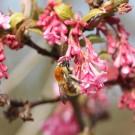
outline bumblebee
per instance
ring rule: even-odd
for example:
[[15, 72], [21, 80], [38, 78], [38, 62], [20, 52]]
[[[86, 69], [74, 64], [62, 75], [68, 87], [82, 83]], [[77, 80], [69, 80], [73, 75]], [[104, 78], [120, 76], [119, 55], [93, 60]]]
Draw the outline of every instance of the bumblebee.
[[82, 82], [78, 80], [74, 77], [73, 78], [72, 72], [69, 68], [69, 62], [63, 62], [59, 64], [56, 68], [54, 73], [57, 83], [58, 81], [59, 90], [62, 102], [63, 102], [65, 105], [67, 101], [67, 97], [70, 96], [75, 96], [79, 94], [81, 90], [80, 85], [78, 85]]

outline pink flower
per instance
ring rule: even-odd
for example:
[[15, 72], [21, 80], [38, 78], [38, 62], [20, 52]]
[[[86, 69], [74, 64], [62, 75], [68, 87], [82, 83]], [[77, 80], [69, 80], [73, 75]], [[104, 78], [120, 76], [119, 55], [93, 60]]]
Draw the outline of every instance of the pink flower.
[[7, 34], [5, 38], [3, 40], [4, 44], [5, 44], [13, 50], [17, 50], [23, 47], [23, 44], [18, 42], [16, 39], [15, 35]]
[[134, 71], [135, 63], [135, 49], [132, 47], [131, 46], [128, 41], [129, 35], [129, 34], [125, 29], [123, 25], [121, 24], [119, 19], [115, 17], [112, 16], [107, 19], [108, 20], [107, 22], [111, 25], [113, 29], [116, 34], [116, 40], [114, 37], [110, 31], [109, 31], [105, 25], [106, 24], [101, 23], [98, 27], [98, 29], [102, 31], [103, 33], [107, 38], [107, 47], [108, 53], [112, 54], [112, 57], [114, 61], [114, 66], [121, 71], [121, 75], [124, 77], [128, 75]]
[[115, 67], [112, 59], [108, 59], [106, 60], [107, 64], [106, 69], [107, 74], [107, 78], [108, 82], [110, 80], [116, 80], [118, 77], [119, 72], [117, 68]]
[[5, 79], [8, 79], [8, 74], [7, 73], [8, 69], [7, 66], [6, 66], [1, 62], [7, 58], [4, 56], [5, 55], [0, 52], [0, 80], [3, 76]]
[[107, 70], [106, 69], [106, 62], [102, 60], [99, 59], [97, 54], [95, 52], [90, 41], [86, 38], [84, 36], [84, 39], [86, 43], [86, 53], [83, 52], [79, 54], [79, 55], [75, 57], [75, 64], [74, 71], [74, 75], [78, 77], [78, 79], [82, 81], [81, 88], [82, 86], [82, 93], [91, 93], [96, 92], [102, 89], [104, 85], [103, 84], [107, 79], [107, 73], [103, 71]]
[[3, 38], [0, 38], [0, 50], [1, 52], [4, 48]]
[[105, 94], [100, 92], [96, 92], [98, 93], [88, 95], [88, 100], [87, 104], [88, 108], [92, 111], [92, 114], [96, 114], [100, 113], [104, 111], [108, 105], [108, 100]]
[[114, 54], [114, 63], [115, 67], [119, 68], [122, 67], [121, 72], [122, 75], [125, 76], [129, 74], [131, 71], [132, 73], [132, 67], [134, 67], [135, 61], [135, 49], [131, 47], [132, 46], [128, 43], [127, 39], [128, 40], [129, 33], [126, 31], [125, 31], [124, 27], [120, 24], [118, 25], [118, 29], [119, 41], [117, 43], [117, 49]]
[[3, 77], [5, 77], [7, 80], [8, 76], [7, 71], [8, 69], [1, 61], [0, 64], [0, 79]]
[[61, 105], [59, 106], [56, 111], [55, 114], [52, 115], [42, 126], [41, 130], [47, 135], [76, 135], [79, 131], [79, 129], [78, 124], [74, 115], [73, 109], [72, 109], [70, 104], [67, 104], [63, 106]]
[[62, 19], [61, 21], [55, 12], [54, 13], [53, 7], [57, 4], [53, 2], [50, 3], [48, 3], [47, 7], [45, 9], [44, 13], [40, 15], [39, 19], [37, 23], [38, 26], [42, 27], [43, 31], [44, 31], [43, 36], [51, 45], [58, 44], [60, 45], [62, 42], [66, 42], [67, 41], [67, 37], [66, 35], [68, 31], [68, 30], [66, 26], [62, 21]]
[[[82, 93], [90, 93], [97, 92], [97, 91], [102, 89], [104, 85], [103, 84], [107, 79], [107, 73], [100, 70], [105, 70], [106, 68], [106, 62], [102, 60], [99, 59], [97, 54], [95, 52], [90, 41], [86, 38], [84, 36], [84, 39], [86, 43], [86, 52], [83, 51], [80, 47], [80, 45], [77, 39], [79, 38], [76, 38], [76, 41], [78, 42], [74, 42], [74, 40], [71, 40], [71, 43], [68, 45], [72, 45], [70, 46], [72, 47], [68, 46], [68, 49], [66, 55], [62, 57], [57, 61], [61, 62], [67, 60], [69, 58], [75, 57], [74, 61], [75, 63], [73, 69], [73, 74], [82, 82], [81, 85], [82, 89]], [[73, 50], [76, 48], [77, 51]]]
[[10, 21], [10, 17], [6, 15], [5, 15], [0, 12], [0, 28], [3, 28], [5, 30], [10, 28], [10, 23], [9, 25]]
[[[107, 80], [107, 73], [105, 72], [106, 68], [106, 63], [104, 60], [100, 60], [98, 57], [97, 53], [94, 50], [91, 43], [87, 38], [83, 36], [84, 39], [86, 44], [85, 46], [86, 48], [86, 52], [84, 52], [81, 48], [80, 43], [78, 37], [79, 36], [74, 36], [74, 38], [73, 39], [73, 35], [70, 35], [68, 41], [68, 48], [66, 53], [65, 56], [60, 57], [58, 61], [58, 62], [62, 62], [66, 60], [72, 60], [70, 59], [74, 57], [74, 62], [73, 73], [77, 78], [79, 80], [82, 82], [80, 85], [82, 89], [82, 93], [84, 94], [96, 92], [102, 89], [104, 85], [103, 83]], [[72, 34], [72, 32], [70, 33]]]
[[117, 8], [120, 15], [121, 14], [127, 13], [132, 10], [132, 7], [126, 3], [124, 3], [120, 4], [121, 5]]
[[109, 54], [113, 54], [116, 48], [116, 40], [111, 32], [111, 31], [108, 30], [104, 24], [100, 24], [98, 27], [103, 33], [106, 37], [107, 41], [106, 46], [107, 44], [107, 51]]
[[65, 55], [59, 58], [58, 62], [67, 61], [71, 60], [72, 57], [76, 56], [76, 55], [81, 53], [81, 49], [79, 41], [78, 36], [73, 36], [72, 31], [71, 32], [68, 38], [68, 48]]
[[0, 38], [0, 79], [3, 77], [5, 77], [7, 80], [8, 76], [7, 71], [8, 70], [7, 66], [4, 65], [3, 62], [6, 58], [5, 54], [4, 53], [4, 49], [3, 51], [4, 46], [3, 42], [3, 38]]
[[72, 30], [72, 34], [77, 36], [81, 36], [82, 34], [82, 29], [86, 27], [87, 25], [87, 23], [83, 22], [82, 19], [81, 14], [78, 12], [77, 11], [74, 15], [74, 19], [69, 20], [65, 20], [64, 22], [66, 25], [73, 26]]
[[6, 57], [3, 50], [1, 50], [0, 53], [0, 62], [4, 61], [6, 58]]
[[130, 110], [135, 110], [135, 100], [134, 89], [132, 92], [126, 91], [124, 91], [124, 92], [120, 99], [119, 108], [122, 109], [125, 107]]

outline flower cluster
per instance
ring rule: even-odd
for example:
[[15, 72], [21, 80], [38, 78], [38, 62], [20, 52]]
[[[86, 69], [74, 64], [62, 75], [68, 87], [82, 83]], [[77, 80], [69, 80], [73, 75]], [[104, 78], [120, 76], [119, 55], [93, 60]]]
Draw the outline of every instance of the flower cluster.
[[125, 76], [132, 72], [133, 71], [133, 67], [135, 67], [135, 49], [132, 47], [131, 46], [129, 42], [128, 41], [129, 33], [124, 29], [123, 25], [119, 24], [118, 25], [118, 35], [117, 50], [114, 54], [114, 60], [115, 58], [114, 65], [118, 68], [122, 67], [121, 68], [121, 73], [124, 77]]
[[[4, 46], [3, 39], [4, 38], [0, 37], [0, 80], [3, 76], [4, 77], [7, 79], [8, 78], [7, 71], [8, 70], [7, 66], [4, 65], [3, 62], [6, 58], [6, 57], [4, 53]], [[10, 28], [9, 21], [10, 23], [10, 17], [5, 15], [0, 12], [0, 29], [8, 30], [6, 29]]]
[[61, 42], [65, 42], [67, 41], [67, 37], [66, 35], [68, 31], [67, 27], [66, 26], [63, 22], [57, 15], [54, 11], [53, 7], [54, 9], [54, 7], [57, 3], [53, 1], [51, 1], [51, 3], [50, 1], [45, 9], [44, 13], [39, 16], [39, 19], [37, 23], [38, 26], [42, 27], [42, 28], [44, 32], [43, 31], [43, 36], [51, 45], [58, 44], [59, 44], [60, 46]]
[[[76, 13], [75, 16], [74, 20], [68, 20], [64, 22], [68, 25], [70, 25], [74, 28], [70, 31], [70, 34], [68, 38], [68, 48], [65, 55], [59, 58], [58, 62], [62, 62], [66, 60], [72, 60], [70, 59], [74, 57], [74, 60], [73, 73], [82, 83], [81, 82], [82, 93], [86, 94], [88, 93], [92, 93], [102, 89], [103, 87], [103, 83], [106, 81], [107, 75], [105, 71], [106, 67], [106, 63], [104, 60], [100, 60], [96, 52], [95, 52], [89, 39], [88, 39], [82, 34], [83, 28], [87, 26], [87, 24], [82, 21], [81, 18], [80, 14]], [[86, 52], [83, 51], [80, 44], [79, 37], [83, 37], [83, 39], [85, 42], [85, 44]], [[104, 71], [101, 71], [102, 70]]]
[[3, 43], [13, 50], [17, 50], [23, 47], [24, 44], [23, 43], [19, 43], [16, 39], [15, 35], [9, 34], [7, 34], [3, 39]]
[[[7, 70], [8, 70], [7, 66], [4, 65], [3, 62], [6, 58], [5, 54], [4, 53], [4, 46], [6, 45], [13, 50], [17, 50], [23, 47], [23, 44], [18, 42], [16, 39], [15, 35], [9, 34], [5, 32], [4, 34], [0, 34], [0, 80], [3, 76], [4, 77], [7, 79], [8, 77]], [[10, 27], [10, 17], [6, 15], [5, 15], [0, 12], [0, 28], [3, 32], [3, 30], [8, 30]]]
[[56, 111], [55, 114], [54, 114], [44, 123], [43, 124], [41, 128], [41, 129], [45, 134], [50, 135], [76, 135], [79, 131], [78, 123], [77, 123], [74, 113], [70, 104], [66, 104], [65, 106], [59, 105], [59, 106]]
[[135, 108], [135, 94], [134, 89], [132, 92], [126, 91], [124, 91], [124, 92], [120, 99], [119, 108], [122, 109], [125, 107], [130, 110], [133, 110], [134, 112]]
[[114, 66], [119, 69], [120, 69], [121, 73], [121, 74], [123, 77], [128, 75], [133, 72], [133, 68], [135, 65], [135, 49], [132, 47], [131, 46], [129, 42], [128, 43], [129, 34], [125, 29], [118, 18], [112, 16], [108, 18], [108, 24], [110, 24], [113, 28], [116, 33], [116, 39], [113, 35], [110, 30], [109, 31], [105, 24], [103, 24], [103, 23], [99, 25], [99, 29], [104, 33], [107, 39], [107, 50], [109, 54], [111, 54], [114, 61]]

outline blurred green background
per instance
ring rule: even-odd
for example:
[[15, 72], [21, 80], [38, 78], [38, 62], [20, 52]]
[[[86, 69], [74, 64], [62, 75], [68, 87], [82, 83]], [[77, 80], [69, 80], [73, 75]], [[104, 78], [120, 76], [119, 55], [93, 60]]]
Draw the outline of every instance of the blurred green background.
[[[2, 80], [0, 89], [2, 93], [8, 93], [12, 99], [26, 100], [29, 99], [30, 101], [39, 99], [43, 97], [53, 97], [52, 91], [54, 79], [53, 74], [54, 69], [56, 64], [52, 60], [51, 58], [45, 57], [38, 55], [36, 51], [32, 50], [26, 46], [22, 49], [16, 52], [12, 51], [5, 47], [5, 51], [7, 58], [5, 63], [9, 69], [9, 80]], [[111, 105], [108, 109], [110, 113], [111, 117], [110, 119], [102, 122], [99, 122], [94, 130], [95, 130], [95, 135], [135, 135], [135, 123], [132, 121], [133, 113], [125, 110], [120, 111], [117, 107], [118, 101], [120, 94], [119, 87], [114, 87], [108, 94], [110, 99]], [[34, 122], [23, 122], [19, 119], [10, 123], [7, 120], [3, 115], [3, 108], [0, 108], [0, 135], [41, 135], [39, 128], [43, 122], [52, 111], [54, 105], [47, 104], [45, 105], [39, 106], [33, 109], [32, 112], [34, 118]], [[130, 4], [133, 6], [133, 10], [127, 14], [120, 16], [121, 19], [126, 28], [131, 34], [130, 40], [131, 44], [135, 46], [135, 26], [134, 28], [135, 20], [135, 11], [134, 6], [135, 8], [135, 3], [130, 0]], [[28, 3], [28, 10], [29, 8], [29, 0], [11, 0], [0, 0], [0, 10], [5, 13], [7, 13], [9, 9], [15, 12], [17, 11], [21, 11], [21, 6], [20, 2], [24, 2]], [[66, 0], [67, 3], [73, 3], [73, 11], [80, 11], [84, 14], [88, 12], [88, 7], [84, 1], [85, 0]], [[31, 35], [36, 43], [45, 48], [50, 49], [48, 46], [45, 46], [46, 42], [39, 36]], [[48, 0], [37, 0], [39, 6], [45, 7], [44, 6]]]

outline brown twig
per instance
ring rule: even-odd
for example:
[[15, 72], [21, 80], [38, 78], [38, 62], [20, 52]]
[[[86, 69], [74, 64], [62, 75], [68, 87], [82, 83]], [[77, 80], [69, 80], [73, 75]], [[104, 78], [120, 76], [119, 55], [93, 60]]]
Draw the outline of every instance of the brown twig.
[[39, 105], [50, 103], [53, 103], [61, 101], [61, 98], [59, 96], [58, 98], [45, 100], [38, 101], [31, 103], [31, 107], [30, 105], [31, 108], [35, 107]]
[[[58, 98], [51, 99], [47, 99], [39, 100], [40, 101], [29, 102], [30, 106], [30, 108], [36, 107], [36, 106], [44, 104], [51, 103], [59, 102], [61, 100], [59, 96]], [[20, 101], [14, 100], [10, 100], [10, 104], [11, 106], [20, 107], [24, 106], [26, 103], [27, 102], [29, 101]]]
[[40, 47], [35, 43], [28, 37], [25, 37], [24, 43], [28, 46], [36, 50], [39, 54], [50, 57], [54, 59], [58, 59], [58, 55], [55, 54], [57, 53], [53, 53], [48, 51], [47, 50]]
[[4, 113], [7, 119], [11, 122], [19, 117], [23, 120], [26, 121], [32, 121], [34, 120], [30, 111], [31, 111], [32, 108], [37, 106], [40, 105], [49, 103], [53, 103], [57, 102], [61, 100], [60, 97], [59, 97], [52, 99], [46, 99], [45, 101], [45, 99], [37, 101], [32, 102], [26, 101], [21, 101], [13, 100], [8, 97], [8, 95], [4, 94], [0, 94], [0, 106], [8, 105], [9, 106], [5, 112]]

